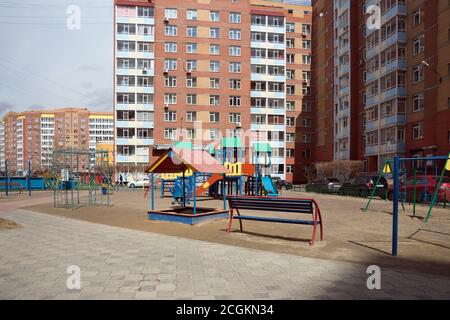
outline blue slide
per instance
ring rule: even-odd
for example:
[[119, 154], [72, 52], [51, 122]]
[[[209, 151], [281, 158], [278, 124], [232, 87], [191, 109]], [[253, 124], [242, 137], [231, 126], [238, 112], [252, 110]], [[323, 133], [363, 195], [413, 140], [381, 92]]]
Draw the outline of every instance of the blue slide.
[[274, 185], [272, 180], [271, 177], [266, 176], [261, 178], [262, 185], [268, 197], [269, 196], [278, 196], [278, 191]]

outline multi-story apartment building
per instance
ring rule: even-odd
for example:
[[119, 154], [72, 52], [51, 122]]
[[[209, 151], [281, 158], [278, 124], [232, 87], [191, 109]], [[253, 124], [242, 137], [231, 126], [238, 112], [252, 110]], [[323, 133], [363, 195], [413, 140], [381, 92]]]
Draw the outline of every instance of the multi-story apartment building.
[[[377, 171], [385, 160], [398, 155], [429, 155], [444, 154], [449, 151], [448, 96], [448, 66], [448, 19], [449, 1], [364, 0], [359, 1], [337, 0], [331, 2], [313, 1], [313, 20], [316, 27], [313, 43], [313, 77], [317, 77], [313, 86], [315, 106], [319, 111], [316, 117], [316, 159], [329, 161], [342, 159], [365, 160], [367, 171]], [[327, 91], [331, 88], [328, 76], [323, 82], [322, 77], [331, 70], [329, 56], [331, 52], [334, 63], [333, 107]], [[329, 152], [324, 152], [330, 145], [327, 128], [329, 113], [333, 113], [333, 158]], [[330, 27], [332, 22], [334, 26], [332, 33]], [[325, 27], [328, 35], [322, 33]], [[334, 51], [328, 50], [332, 44]]]
[[3, 172], [5, 171], [5, 128], [5, 124], [3, 120], [0, 120], [0, 171]]
[[[113, 136], [113, 113], [92, 112], [84, 108], [65, 108], [63, 109], [28, 111], [18, 113], [10, 112], [4, 116], [0, 128], [0, 152], [0, 159], [8, 161], [8, 172], [22, 174], [28, 170], [27, 166], [29, 161], [33, 171], [40, 171], [52, 167], [55, 150], [69, 148], [87, 150], [97, 147], [92, 143], [112, 142]], [[79, 170], [88, 170], [89, 161], [86, 155], [79, 158]], [[4, 171], [4, 161], [2, 161], [3, 169]]]
[[[213, 143], [218, 148], [222, 137], [238, 137], [245, 146], [245, 161], [252, 162], [254, 158], [255, 143], [270, 143], [271, 157], [271, 173], [293, 181], [296, 163], [307, 163], [310, 159], [312, 120], [311, 104], [305, 96], [310, 96], [310, 39], [311, 22], [310, 7], [290, 4], [280, 1], [209, 0], [159, 1], [133, 1], [115, 0], [115, 15], [116, 34], [115, 75], [116, 158], [118, 166], [127, 172], [134, 170], [143, 172], [142, 168], [158, 154], [158, 150], [168, 148], [180, 139], [193, 141], [196, 148], [205, 148]], [[305, 138], [298, 146], [308, 151], [294, 151], [299, 135]], [[140, 85], [143, 70], [148, 78], [144, 86]], [[297, 155], [305, 155], [301, 160], [295, 161]], [[142, 67], [142, 60], [146, 61], [146, 71]], [[261, 152], [259, 162], [267, 155]]]

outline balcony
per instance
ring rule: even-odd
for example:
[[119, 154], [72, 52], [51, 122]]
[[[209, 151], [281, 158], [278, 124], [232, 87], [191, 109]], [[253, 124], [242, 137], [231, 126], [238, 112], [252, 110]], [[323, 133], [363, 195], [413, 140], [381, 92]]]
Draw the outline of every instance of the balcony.
[[283, 75], [272, 75], [255, 73], [251, 73], [251, 81], [261, 81], [280, 82], [285, 82], [286, 80], [286, 78], [283, 73]]
[[150, 129], [154, 128], [154, 122], [152, 121], [144, 121], [126, 120], [116, 120], [116, 122], [115, 126], [119, 128], [143, 128]]
[[122, 137], [118, 137], [117, 139], [116, 137], [116, 145], [145, 145], [145, 146], [154, 144], [154, 140], [149, 138], [145, 139], [133, 137], [126, 138]]
[[117, 154], [116, 157], [116, 163], [143, 163], [148, 164], [149, 162], [149, 156], [141, 155], [121, 155]]
[[139, 103], [128, 104], [118, 103], [115, 104], [115, 110], [128, 110], [147, 111], [154, 111], [154, 106], [153, 102], [145, 104]]
[[285, 50], [286, 48], [285, 42], [279, 43], [270, 42], [262, 41], [251, 41], [251, 47], [254, 48], [261, 48], [272, 49]]
[[154, 87], [152, 86], [145, 87], [137, 86], [128, 86], [118, 85], [116, 88], [116, 92], [127, 93], [143, 93], [154, 94]]
[[387, 38], [382, 41], [377, 45], [369, 49], [367, 49], [366, 56], [366, 60], [369, 60], [382, 51], [398, 42], [405, 43], [407, 43], [407, 36], [406, 32], [395, 32], [395, 33], [391, 35]]
[[286, 65], [286, 61], [283, 55], [283, 59], [262, 58], [252, 57], [251, 60], [251, 64], [256, 65], [267, 65], [284, 66]]
[[116, 33], [116, 40], [119, 41], [131, 41], [150, 42], [154, 42], [154, 35], [133, 34], [126, 34]]
[[378, 94], [371, 97], [367, 97], [366, 102], [366, 108], [370, 107], [389, 100], [398, 97], [406, 97], [406, 88], [404, 87], [394, 87], [394, 88], [384, 91]]
[[366, 83], [371, 82], [393, 71], [398, 70], [407, 70], [407, 61], [404, 59], [397, 59], [388, 63], [377, 70], [374, 71], [366, 74]]
[[116, 23], [133, 24], [139, 24], [154, 25], [155, 23], [155, 19], [152, 17], [127, 17], [117, 16], [116, 19]]
[[[407, 5], [403, 4], [397, 4], [383, 14], [381, 18], [381, 25], [383, 25], [387, 22], [391, 20], [393, 18], [398, 15], [401, 15], [406, 16], [408, 11], [407, 9]], [[366, 27], [366, 32], [367, 36], [368, 36], [375, 31], [377, 30], [375, 29], [370, 29]], [[367, 6], [372, 5], [376, 5], [376, 1], [372, 0], [367, 2], [366, 3]], [[371, 4], [368, 3], [373, 3]]]
[[119, 58], [133, 58], [150, 59], [154, 59], [154, 53], [153, 51], [149, 52], [131, 51], [121, 51], [117, 50], [116, 53], [116, 57]]
[[284, 91], [275, 92], [273, 91], [251, 91], [251, 97], [260, 98], [266, 98], [281, 99], [285, 99], [286, 95]]
[[285, 34], [286, 30], [284, 26], [276, 26], [264, 25], [260, 25], [252, 24], [251, 27], [251, 31], [254, 32], [273, 33]]
[[154, 68], [148, 69], [144, 71], [143, 69], [133, 68], [125, 69], [127, 68], [116, 68], [116, 75], [129, 76], [154, 76], [155, 72], [154, 73]]

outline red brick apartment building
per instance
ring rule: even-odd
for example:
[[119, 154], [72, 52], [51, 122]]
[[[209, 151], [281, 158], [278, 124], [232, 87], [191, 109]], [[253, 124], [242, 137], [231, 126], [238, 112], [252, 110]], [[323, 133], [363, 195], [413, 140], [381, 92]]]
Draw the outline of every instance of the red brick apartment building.
[[252, 162], [254, 158], [253, 149], [257, 143], [269, 143], [272, 151], [271, 174], [293, 181], [305, 181], [304, 168], [312, 162], [313, 114], [310, 80], [311, 26], [311, 7], [291, 4], [284, 1], [245, 0], [234, 0], [136, 1], [115, 0], [115, 92], [116, 162], [126, 173], [146, 165], [159, 154], [159, 150], [168, 148], [180, 139], [180, 131], [184, 140], [192, 141], [196, 148], [205, 148], [211, 143], [220, 143], [219, 137], [240, 137], [245, 146], [245, 161]]
[[[449, 14], [450, 2], [446, 0], [431, 1], [421, 0], [414, 1], [396, 0], [325, 1], [317, 0], [313, 3], [313, 47], [312, 84], [314, 107], [317, 111], [315, 122], [316, 128], [314, 161], [348, 160], [364, 160], [367, 171], [377, 171], [386, 159], [399, 155], [413, 156], [444, 155], [450, 152], [450, 92], [449, 83], [450, 43]], [[380, 12], [379, 27], [373, 28], [375, 12]]]

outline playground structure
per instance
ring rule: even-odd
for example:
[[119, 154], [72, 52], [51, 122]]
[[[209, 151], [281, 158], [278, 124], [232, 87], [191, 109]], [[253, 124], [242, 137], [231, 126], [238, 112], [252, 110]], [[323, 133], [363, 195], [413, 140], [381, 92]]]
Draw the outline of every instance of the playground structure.
[[[69, 208], [73, 209], [85, 206], [110, 206], [110, 195], [112, 187], [112, 182], [109, 164], [109, 152], [106, 150], [83, 150], [70, 147], [65, 149], [59, 149], [54, 151], [52, 165], [51, 169], [44, 173], [44, 179], [46, 187], [54, 192], [54, 208]], [[80, 191], [88, 191], [87, 198], [80, 195]], [[80, 161], [85, 162], [80, 169]]]
[[[217, 150], [211, 150], [210, 154], [227, 169], [229, 173], [224, 176], [216, 173], [197, 173], [194, 181], [193, 172], [189, 169], [184, 172], [170, 173], [161, 173], [160, 178], [161, 185], [160, 192], [160, 196], [164, 197], [166, 193], [170, 193], [173, 199], [172, 203], [182, 203], [184, 200], [188, 205], [192, 201], [194, 189], [197, 197], [206, 195], [213, 198], [220, 199], [224, 198], [224, 192], [228, 195], [243, 195], [278, 196], [278, 191], [268, 173], [268, 169], [271, 164], [271, 150], [269, 144], [258, 145], [254, 147], [254, 164], [250, 164], [242, 163], [243, 157], [242, 158], [243, 151], [241, 147], [240, 142], [237, 138], [224, 138], [222, 142], [222, 148]], [[265, 155], [262, 163], [259, 162], [261, 152]], [[186, 193], [183, 192], [183, 182], [186, 189]], [[189, 150], [193, 146], [188, 146]], [[186, 200], [183, 198], [186, 194]]]
[[[432, 211], [437, 204], [438, 206], [440, 199], [446, 206], [447, 200], [447, 194], [450, 190], [442, 186], [446, 172], [450, 172], [450, 154], [447, 156], [421, 157], [404, 158], [396, 156], [393, 160], [386, 160], [379, 175], [377, 183], [382, 176], [392, 175], [393, 181], [392, 195], [393, 205], [392, 244], [392, 256], [398, 256], [398, 226], [399, 202], [405, 211], [405, 202], [412, 202], [413, 206], [413, 217], [417, 217], [417, 199], [421, 200], [429, 205], [425, 216], [421, 217], [426, 224], [429, 221]], [[425, 184], [423, 193], [417, 192], [417, 186], [419, 163], [424, 163], [424, 169], [425, 177], [428, 177], [429, 167], [433, 168], [432, 172], [434, 172], [435, 184], [427, 187], [428, 179], [424, 179]], [[377, 189], [375, 187], [363, 212], [367, 212]], [[408, 183], [412, 178], [413, 189], [412, 193], [408, 191]], [[412, 177], [407, 172], [412, 169], [413, 173]]]
[[26, 176], [10, 176], [8, 169], [8, 160], [4, 160], [4, 166], [5, 170], [1, 172], [0, 181], [0, 191], [4, 192], [6, 197], [10, 197], [11, 193], [20, 194], [25, 191], [27, 191], [29, 196], [33, 195], [32, 194], [32, 190], [46, 190], [43, 178], [39, 177], [32, 177], [31, 170], [31, 161], [29, 160], [25, 163], [27, 163]]
[[[197, 207], [197, 175], [212, 174], [221, 175], [224, 180], [226, 174], [231, 173], [208, 153], [202, 150], [178, 149], [173, 148], [168, 150], [147, 169], [145, 173], [150, 174], [151, 186], [151, 209], [148, 213], [148, 219], [154, 220], [185, 223], [186, 224], [195, 224], [207, 220], [225, 218], [229, 215], [226, 207], [226, 194], [223, 189], [224, 198], [224, 206], [223, 210], [219, 209]], [[179, 206], [175, 208], [160, 210], [155, 210], [155, 185], [154, 174], [178, 174], [181, 172], [182, 176], [179, 182], [181, 181], [180, 190], [174, 191], [174, 198]], [[192, 207], [188, 206], [189, 202], [188, 197], [189, 190], [191, 194], [193, 203]], [[189, 169], [192, 173], [191, 177], [187, 178], [186, 173]], [[222, 189], [226, 185], [222, 184]], [[188, 187], [188, 183], [192, 184]]]

